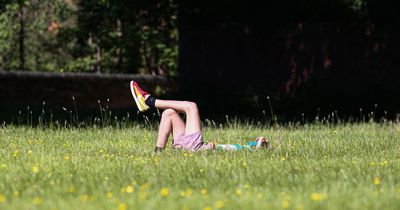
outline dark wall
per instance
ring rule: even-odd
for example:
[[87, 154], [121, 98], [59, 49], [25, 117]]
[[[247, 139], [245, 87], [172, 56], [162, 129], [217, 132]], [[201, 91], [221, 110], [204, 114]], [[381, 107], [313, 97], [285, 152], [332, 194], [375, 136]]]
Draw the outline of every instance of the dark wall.
[[196, 3], [185, 1], [180, 9], [180, 57], [179, 66], [186, 95], [199, 102], [206, 113], [258, 115], [264, 110], [269, 110], [267, 96], [271, 96], [275, 111], [290, 118], [304, 114], [315, 117], [318, 112], [328, 114], [336, 111], [344, 115], [359, 116], [360, 107], [366, 112], [376, 111], [382, 116], [385, 110], [393, 116], [400, 111], [400, 40], [400, 27], [395, 10], [374, 1], [368, 1], [377, 7], [365, 8], [361, 11], [354, 11], [340, 1], [329, 1], [322, 3], [318, 1], [308, 1], [272, 3], [265, 4], [223, 1], [216, 3]]
[[111, 75], [103, 74], [77, 73], [46, 73], [24, 72], [10, 72], [0, 71], [0, 120], [5, 121], [9, 121], [18, 117], [19, 111], [23, 112], [25, 117], [28, 108], [38, 114], [44, 108], [47, 112], [52, 111], [55, 116], [59, 112], [61, 117], [68, 117], [63, 108], [75, 112], [74, 102], [80, 114], [95, 115], [100, 115], [99, 107], [107, 108], [108, 110], [121, 111], [136, 113], [137, 109], [129, 89], [129, 80], [136, 80], [142, 87], [155, 95], [169, 92], [173, 86], [170, 80], [162, 76], [115, 74]]

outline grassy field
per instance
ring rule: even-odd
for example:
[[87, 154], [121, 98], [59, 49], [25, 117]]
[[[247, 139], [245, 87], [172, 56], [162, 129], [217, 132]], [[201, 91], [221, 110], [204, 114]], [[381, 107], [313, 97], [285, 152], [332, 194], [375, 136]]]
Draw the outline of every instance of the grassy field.
[[214, 140], [218, 143], [245, 143], [252, 140], [259, 135], [263, 135], [270, 139], [274, 147], [266, 151], [240, 151], [236, 152], [212, 151], [194, 153], [172, 150], [169, 145], [163, 154], [153, 154], [157, 130], [149, 128], [145, 129], [133, 125], [123, 128], [47, 129], [8, 126], [0, 128], [0, 209], [164, 209], [296, 209], [400, 209], [400, 125], [388, 123], [384, 124], [365, 123], [365, 124], [344, 124], [335, 126], [323, 125], [312, 125], [297, 127], [260, 128], [235, 124], [225, 127], [204, 127], [205, 140]]

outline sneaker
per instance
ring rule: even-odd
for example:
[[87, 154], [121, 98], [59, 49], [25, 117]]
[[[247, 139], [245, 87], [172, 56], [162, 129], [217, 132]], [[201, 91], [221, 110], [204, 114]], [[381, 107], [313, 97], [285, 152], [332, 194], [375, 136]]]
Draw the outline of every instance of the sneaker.
[[141, 89], [136, 82], [132, 80], [130, 83], [130, 89], [133, 97], [139, 110], [139, 111], [143, 112], [149, 109], [150, 107], [145, 104], [145, 97], [149, 94]]

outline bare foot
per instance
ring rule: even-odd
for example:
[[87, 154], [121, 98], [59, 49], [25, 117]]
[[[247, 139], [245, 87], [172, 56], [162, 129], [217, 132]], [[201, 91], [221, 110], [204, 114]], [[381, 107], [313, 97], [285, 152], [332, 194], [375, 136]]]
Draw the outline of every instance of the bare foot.
[[210, 149], [215, 149], [215, 144], [213, 142], [209, 142], [208, 145]]
[[269, 140], [268, 140], [261, 136], [262, 137], [259, 137], [255, 140], [257, 141], [256, 148], [256, 149], [265, 148], [265, 149], [270, 148], [270, 144]]

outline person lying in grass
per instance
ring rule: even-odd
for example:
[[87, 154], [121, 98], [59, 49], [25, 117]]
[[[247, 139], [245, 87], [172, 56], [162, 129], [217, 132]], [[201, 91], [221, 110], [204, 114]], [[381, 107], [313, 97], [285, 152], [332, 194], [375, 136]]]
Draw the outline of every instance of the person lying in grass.
[[[162, 100], [154, 98], [148, 93], [140, 88], [135, 81], [130, 81], [130, 88], [134, 99], [139, 111], [143, 112], [151, 108], [164, 109], [160, 122], [155, 150], [156, 153], [164, 149], [170, 135], [172, 132], [173, 138], [173, 148], [195, 151], [219, 149], [226, 150], [233, 150], [269, 148], [270, 144], [265, 138], [261, 136], [256, 138], [256, 141], [250, 142], [246, 145], [234, 144], [214, 144], [213, 142], [205, 143], [202, 137], [201, 124], [199, 112], [196, 103], [188, 101]], [[186, 124], [182, 119], [177, 112], [186, 114]]]

